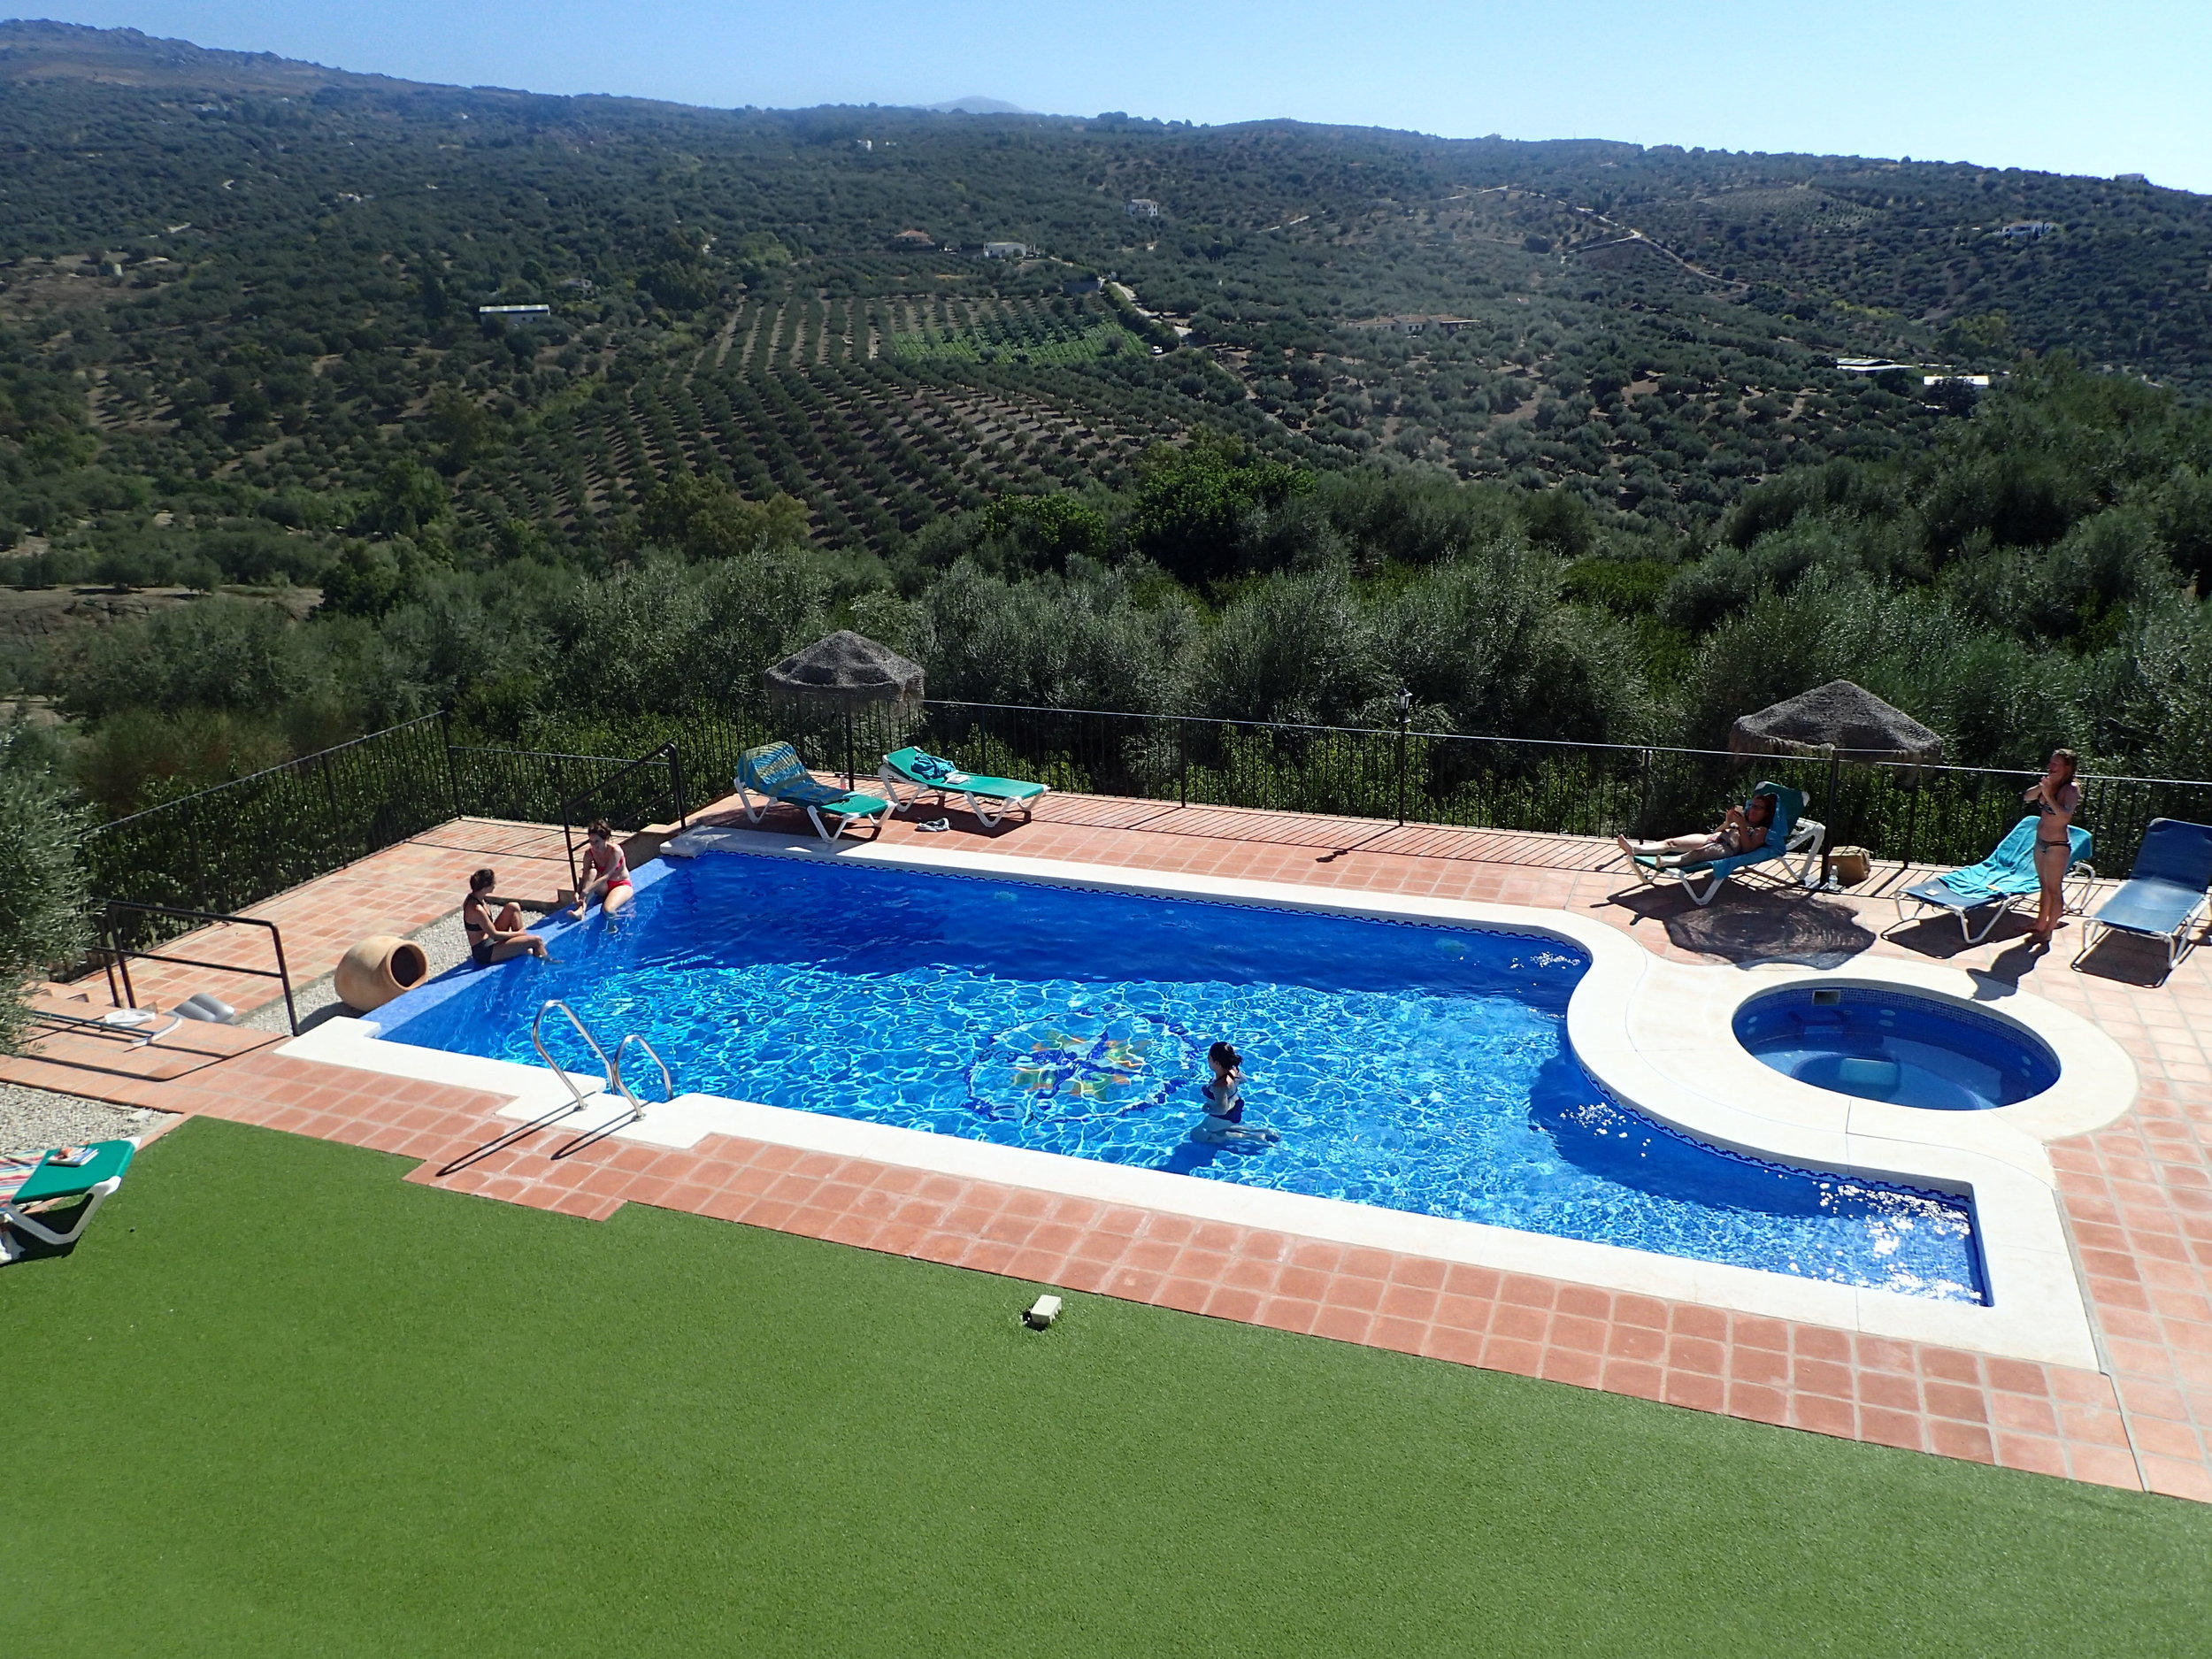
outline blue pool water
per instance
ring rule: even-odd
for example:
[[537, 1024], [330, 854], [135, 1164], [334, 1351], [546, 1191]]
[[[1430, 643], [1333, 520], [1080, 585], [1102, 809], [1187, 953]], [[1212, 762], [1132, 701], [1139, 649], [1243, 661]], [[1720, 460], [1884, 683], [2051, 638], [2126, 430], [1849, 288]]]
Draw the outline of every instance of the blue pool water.
[[[523, 961], [457, 974], [390, 1005], [387, 1037], [442, 1049], [534, 1063], [528, 1025], [545, 997], [564, 997], [606, 1039], [642, 1031], [672, 1064], [679, 1088], [1080, 1156], [1953, 1301], [1983, 1298], [1969, 1205], [1962, 1199], [1770, 1165], [1698, 1144], [1609, 1100], [1567, 1043], [1564, 1010], [1588, 961], [1573, 947], [1536, 935], [1388, 922], [813, 861], [712, 853], [669, 866], [611, 926], [597, 913], [557, 940], [558, 964]], [[1248, 1151], [1194, 1143], [1208, 1045], [1228, 1039], [1244, 1054], [1248, 1119], [1279, 1130], [1280, 1144]], [[556, 1048], [566, 1064], [594, 1070], [584, 1052]]]
[[1754, 998], [1739, 1010], [1733, 1025], [1740, 1041], [1765, 1064], [1813, 1086], [1867, 1099], [1939, 1110], [1977, 1110], [2016, 1103], [2042, 1093], [2057, 1080], [2059, 1067], [2049, 1049], [2008, 1021], [1924, 997], [1875, 988], [1801, 987]]

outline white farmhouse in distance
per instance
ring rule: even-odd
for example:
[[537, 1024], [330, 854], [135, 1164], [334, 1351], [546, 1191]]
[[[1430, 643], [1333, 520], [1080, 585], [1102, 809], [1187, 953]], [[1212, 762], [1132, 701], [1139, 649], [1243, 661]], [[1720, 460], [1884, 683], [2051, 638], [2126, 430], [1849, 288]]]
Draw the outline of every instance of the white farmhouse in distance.
[[1156, 219], [1162, 217], [1162, 211], [1156, 201], [1145, 198], [1132, 198], [1125, 203], [1125, 212], [1132, 218]]
[[1033, 250], [1026, 243], [1007, 241], [985, 242], [982, 247], [982, 257], [987, 259], [1000, 258], [1019, 259], [1030, 257]]

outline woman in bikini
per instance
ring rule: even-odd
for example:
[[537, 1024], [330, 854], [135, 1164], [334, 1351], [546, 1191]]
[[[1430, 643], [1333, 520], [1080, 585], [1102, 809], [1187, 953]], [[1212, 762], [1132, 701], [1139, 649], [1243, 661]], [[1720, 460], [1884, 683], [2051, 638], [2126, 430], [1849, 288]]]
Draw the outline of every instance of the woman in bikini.
[[548, 953], [544, 940], [526, 931], [518, 906], [511, 901], [495, 917], [490, 909], [495, 878], [493, 869], [487, 867], [476, 871], [470, 879], [470, 891], [462, 909], [462, 918], [472, 962], [480, 968], [529, 953], [545, 960]]
[[2070, 823], [2080, 803], [2080, 790], [2076, 781], [2077, 758], [2072, 749], [2058, 749], [2051, 754], [2045, 775], [2024, 795], [2023, 801], [2039, 814], [2033, 864], [2040, 884], [2036, 923], [2028, 936], [2032, 944], [2046, 948], [2064, 911], [2063, 879], [2070, 860]]
[[614, 843], [610, 825], [603, 819], [594, 822], [588, 828], [588, 842], [581, 869], [582, 885], [573, 908], [564, 914], [571, 919], [580, 919], [587, 906], [596, 898], [608, 916], [618, 914], [634, 895], [624, 851]]
[[1659, 841], [1633, 841], [1624, 835], [1616, 835], [1617, 843], [1629, 856], [1651, 856], [1671, 864], [1699, 864], [1747, 851], [1767, 841], [1772, 822], [1777, 799], [1770, 795], [1760, 793], [1741, 806], [1730, 808], [1719, 827], [1710, 833], [1694, 833]]

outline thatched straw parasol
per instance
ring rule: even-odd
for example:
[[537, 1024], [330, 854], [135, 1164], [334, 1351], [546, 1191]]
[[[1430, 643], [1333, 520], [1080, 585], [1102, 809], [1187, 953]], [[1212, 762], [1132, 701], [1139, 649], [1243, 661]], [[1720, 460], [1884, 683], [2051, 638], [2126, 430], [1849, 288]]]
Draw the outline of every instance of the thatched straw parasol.
[[772, 709], [807, 726], [833, 712], [843, 718], [848, 788], [854, 786], [853, 715], [857, 709], [890, 705], [908, 711], [921, 703], [925, 691], [924, 669], [886, 646], [849, 630], [839, 630], [802, 649], [764, 672], [764, 683]]
[[[1940, 735], [1854, 682], [1837, 680], [1736, 719], [1730, 732], [1730, 749], [1738, 756], [1779, 755], [1824, 757], [1830, 762], [1824, 818], [1832, 826], [1838, 779], [1841, 759], [1901, 761], [1938, 764], [1944, 757]], [[1826, 879], [1831, 849], [1824, 841], [1823, 873]]]
[[1730, 749], [1739, 756], [1773, 754], [1827, 757], [1834, 753], [1866, 760], [1893, 760], [1941, 764], [1944, 742], [1938, 733], [1852, 681], [1836, 680], [1736, 720], [1730, 730]]

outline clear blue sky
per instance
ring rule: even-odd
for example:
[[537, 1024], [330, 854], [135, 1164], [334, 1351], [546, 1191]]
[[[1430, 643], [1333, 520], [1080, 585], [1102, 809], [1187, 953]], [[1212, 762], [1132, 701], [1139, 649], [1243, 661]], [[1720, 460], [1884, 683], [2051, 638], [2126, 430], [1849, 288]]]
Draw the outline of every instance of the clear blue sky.
[[2212, 0], [1416, 0], [1384, 6], [1332, 0], [60, 0], [42, 15], [423, 80], [570, 92], [614, 92], [711, 105], [921, 103], [979, 93], [1053, 113], [1128, 112], [1211, 123], [1270, 117], [1524, 138], [1600, 136], [1643, 142], [1947, 159], [2086, 173], [2143, 171], [2155, 182], [2212, 193]]

